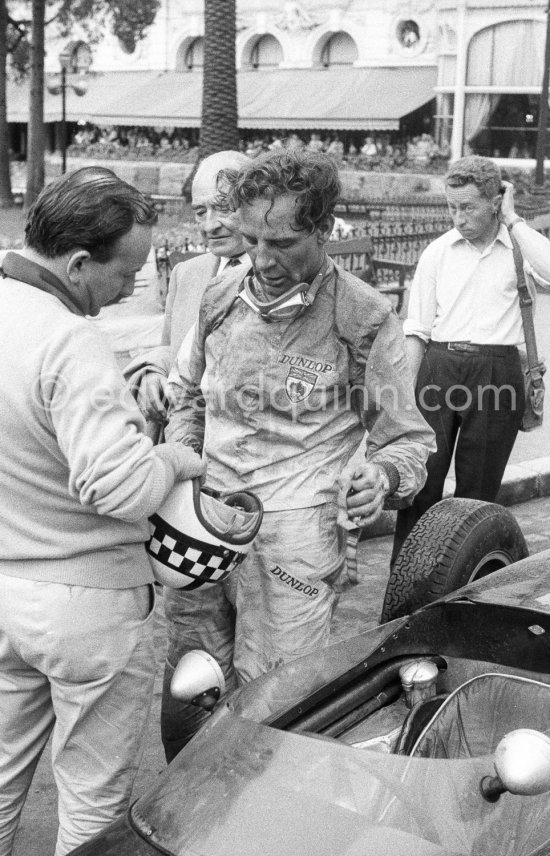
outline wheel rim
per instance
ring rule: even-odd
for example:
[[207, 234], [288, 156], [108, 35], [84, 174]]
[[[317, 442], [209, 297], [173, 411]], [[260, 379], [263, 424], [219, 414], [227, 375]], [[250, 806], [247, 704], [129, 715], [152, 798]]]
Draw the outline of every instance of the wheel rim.
[[513, 563], [513, 558], [506, 552], [499, 550], [495, 550], [485, 555], [476, 565], [468, 578], [468, 582], [472, 582], [475, 580], [480, 579], [496, 571]]

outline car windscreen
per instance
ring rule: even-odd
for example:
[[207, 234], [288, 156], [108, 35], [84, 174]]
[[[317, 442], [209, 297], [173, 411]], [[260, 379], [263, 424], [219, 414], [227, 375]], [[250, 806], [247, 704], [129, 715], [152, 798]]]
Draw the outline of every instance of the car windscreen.
[[359, 679], [367, 673], [370, 667], [370, 655], [380, 647], [388, 637], [406, 622], [402, 618], [353, 637], [320, 649], [313, 654], [296, 659], [264, 674], [235, 691], [229, 698], [229, 705], [238, 715], [257, 721], [270, 722], [282, 712], [302, 704], [305, 697], [320, 693], [324, 695], [324, 689], [328, 686], [333, 693], [339, 685], [345, 686], [355, 679]]
[[496, 804], [484, 801], [478, 788], [483, 777], [494, 773], [492, 756], [460, 760], [410, 758], [345, 746], [333, 740], [284, 732], [240, 718], [224, 709], [217, 713], [168, 768], [151, 791], [136, 802], [131, 811], [132, 824], [148, 842], [175, 856], [354, 856], [450, 856], [454, 854], [514, 856], [533, 856], [548, 852], [542, 845], [550, 843], [550, 818], [547, 795], [520, 797], [505, 793]]

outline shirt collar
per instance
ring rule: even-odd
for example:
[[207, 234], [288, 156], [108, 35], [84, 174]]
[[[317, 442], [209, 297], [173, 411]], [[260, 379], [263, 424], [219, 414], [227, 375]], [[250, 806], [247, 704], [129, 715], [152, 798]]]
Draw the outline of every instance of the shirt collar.
[[495, 241], [498, 240], [502, 243], [508, 248], [513, 249], [512, 241], [508, 230], [506, 226], [501, 222]]
[[[508, 248], [512, 250], [512, 242], [508, 230], [505, 225], [501, 222], [496, 236], [493, 242], [488, 246], [484, 252], [491, 246], [498, 241]], [[466, 240], [454, 226], [450, 231], [450, 244], [456, 244], [462, 242], [469, 244], [470, 242]]]
[[[218, 267], [217, 274], [221, 274], [228, 266], [231, 259], [229, 257], [225, 257], [221, 256], [220, 259], [220, 263]], [[250, 264], [249, 256], [244, 252], [240, 255], [232, 258], [237, 258], [239, 265]], [[233, 266], [238, 267], [237, 264]]]

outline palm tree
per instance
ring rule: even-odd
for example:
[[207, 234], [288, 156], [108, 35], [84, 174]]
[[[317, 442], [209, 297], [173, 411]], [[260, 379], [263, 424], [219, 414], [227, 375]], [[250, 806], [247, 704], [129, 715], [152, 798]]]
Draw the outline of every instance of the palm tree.
[[191, 198], [191, 187], [199, 162], [205, 157], [219, 151], [237, 149], [239, 141], [235, 57], [236, 15], [235, 0], [204, 0], [204, 15], [205, 37], [201, 127], [198, 157], [190, 173], [186, 178], [182, 187], [182, 195], [189, 202]]
[[203, 83], [202, 117], [199, 153], [200, 159], [218, 151], [237, 148], [239, 143], [236, 76], [235, 62], [236, 8], [235, 0], [204, 0], [205, 41]]
[[6, 4], [5, 0], [0, 0], [0, 208], [13, 206], [13, 197], [11, 187], [9, 152], [9, 141], [7, 117], [6, 86], [8, 15]]
[[44, 186], [45, 173], [44, 160], [44, 142], [45, 138], [44, 123], [44, 66], [45, 44], [45, 0], [32, 0], [32, 35], [31, 58], [30, 94], [29, 109], [28, 132], [27, 171], [25, 202], [26, 208], [31, 205]]

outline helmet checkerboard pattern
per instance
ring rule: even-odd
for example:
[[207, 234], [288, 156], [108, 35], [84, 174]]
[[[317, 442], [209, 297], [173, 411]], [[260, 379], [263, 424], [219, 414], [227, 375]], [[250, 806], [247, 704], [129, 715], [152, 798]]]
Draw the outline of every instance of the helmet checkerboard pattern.
[[182, 575], [182, 583], [180, 587], [192, 590], [208, 583], [218, 583], [224, 580], [233, 568], [243, 560], [245, 554], [222, 547], [218, 548], [211, 544], [209, 552], [204, 550], [204, 543], [187, 536], [183, 539], [180, 533], [157, 515], [153, 515], [150, 520], [154, 527], [152, 537], [146, 545], [147, 552], [165, 567], [178, 572]]

